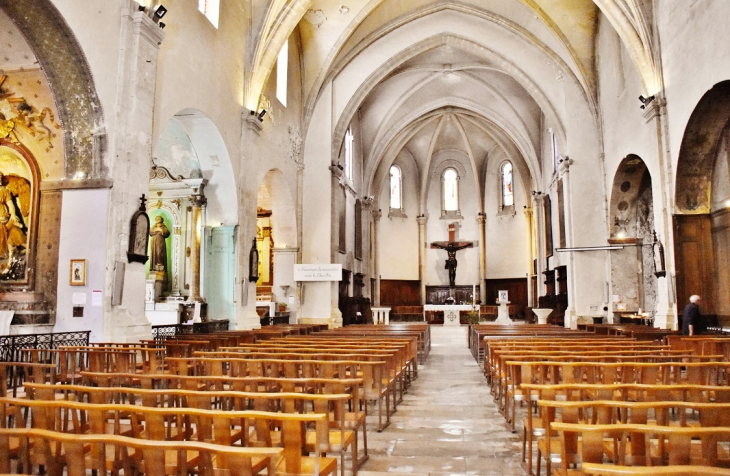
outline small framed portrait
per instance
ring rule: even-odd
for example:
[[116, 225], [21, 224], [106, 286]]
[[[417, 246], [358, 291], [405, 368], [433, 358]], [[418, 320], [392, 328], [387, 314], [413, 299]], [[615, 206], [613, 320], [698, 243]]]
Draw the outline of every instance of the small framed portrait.
[[506, 290], [502, 290], [498, 291], [498, 298], [500, 302], [504, 302], [508, 301], [508, 291]]
[[81, 286], [86, 285], [86, 259], [72, 259], [70, 262], [70, 286]]

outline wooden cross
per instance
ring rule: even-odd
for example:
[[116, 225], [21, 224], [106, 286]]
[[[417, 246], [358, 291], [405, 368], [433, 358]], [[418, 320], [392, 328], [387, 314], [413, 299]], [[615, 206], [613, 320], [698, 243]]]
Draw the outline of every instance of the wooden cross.
[[458, 241], [455, 240], [456, 223], [450, 223], [448, 227], [449, 241], [442, 241], [432, 242], [430, 247], [433, 249], [442, 249], [446, 250], [448, 254], [448, 258], [446, 261], [445, 268], [449, 270], [449, 282], [451, 287], [455, 287], [455, 276], [457, 264], [458, 264], [455, 256], [456, 252], [462, 249], [474, 247], [474, 242]]

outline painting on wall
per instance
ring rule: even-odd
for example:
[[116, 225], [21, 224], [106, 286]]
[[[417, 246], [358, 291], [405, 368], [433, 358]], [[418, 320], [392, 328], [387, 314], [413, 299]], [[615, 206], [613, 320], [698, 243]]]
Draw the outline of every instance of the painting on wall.
[[0, 147], [0, 282], [17, 283], [27, 282], [29, 265], [28, 261], [29, 255], [31, 230], [33, 223], [32, 217], [34, 213], [34, 182], [31, 170], [25, 157], [16, 148], [5, 145]]
[[86, 259], [72, 259], [70, 262], [70, 280], [69, 284], [72, 286], [82, 286], [86, 284]]

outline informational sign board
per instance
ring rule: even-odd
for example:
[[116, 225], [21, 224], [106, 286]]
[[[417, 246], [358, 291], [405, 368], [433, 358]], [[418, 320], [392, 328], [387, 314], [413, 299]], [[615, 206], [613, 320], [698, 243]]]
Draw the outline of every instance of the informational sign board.
[[342, 281], [342, 264], [294, 264], [294, 281]]

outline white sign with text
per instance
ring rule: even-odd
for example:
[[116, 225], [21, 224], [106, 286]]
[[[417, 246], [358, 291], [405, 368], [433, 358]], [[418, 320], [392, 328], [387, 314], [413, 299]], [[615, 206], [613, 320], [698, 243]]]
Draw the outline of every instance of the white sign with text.
[[342, 281], [342, 264], [294, 264], [294, 281]]

